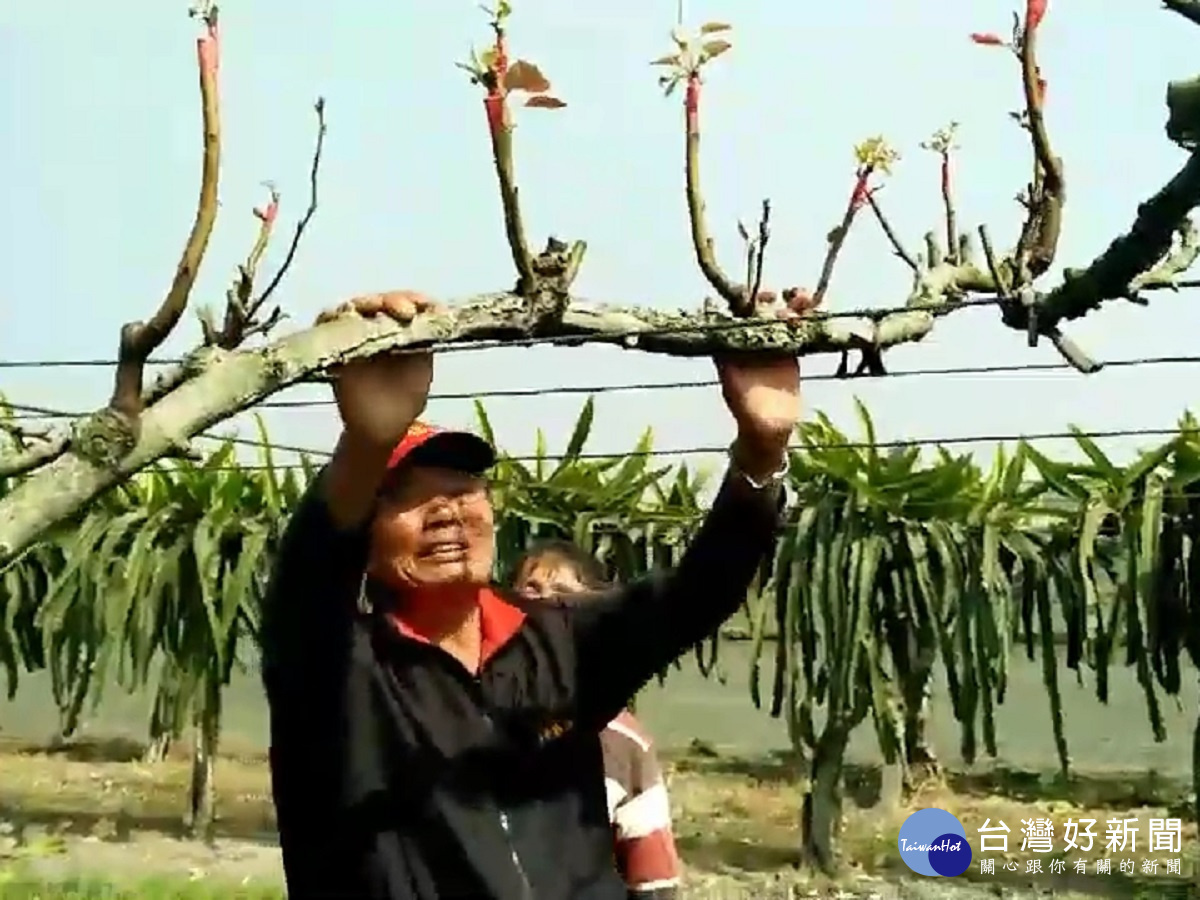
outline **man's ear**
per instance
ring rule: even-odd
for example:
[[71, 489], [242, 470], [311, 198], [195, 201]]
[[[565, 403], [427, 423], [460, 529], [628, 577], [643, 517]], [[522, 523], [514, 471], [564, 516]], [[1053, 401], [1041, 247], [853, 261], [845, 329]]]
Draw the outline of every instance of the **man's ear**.
[[376, 543], [374, 537], [374, 526], [377, 518], [373, 514], [368, 523], [367, 534], [367, 540], [368, 544], [364, 578], [377, 581], [381, 580], [383, 570], [376, 549]]

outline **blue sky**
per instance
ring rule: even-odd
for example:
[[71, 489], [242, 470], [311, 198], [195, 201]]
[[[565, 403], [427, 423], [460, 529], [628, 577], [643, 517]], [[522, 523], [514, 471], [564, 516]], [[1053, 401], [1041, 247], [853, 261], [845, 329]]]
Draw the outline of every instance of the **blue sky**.
[[[479, 95], [453, 63], [488, 38], [485, 17], [470, 0], [252, 3], [232, 0], [222, 8], [225, 154], [222, 215], [194, 299], [218, 299], [252, 238], [264, 178], [283, 189], [280, 239], [305, 207], [315, 96], [327, 97], [329, 129], [319, 212], [280, 298], [298, 327], [324, 307], [358, 293], [412, 286], [449, 301], [512, 284]], [[763, 196], [774, 201], [774, 229], [766, 281], [772, 286], [815, 284], [827, 232], [843, 209], [853, 174], [853, 144], [883, 133], [904, 155], [881, 200], [910, 246], [940, 221], [935, 159], [917, 144], [952, 119], [960, 122], [958, 205], [963, 226], [988, 223], [997, 241], [1010, 242], [1020, 221], [1013, 197], [1028, 175], [1026, 138], [1006, 116], [1020, 101], [1015, 63], [1005, 52], [970, 44], [969, 31], [1008, 31], [1012, 6], [998, 0], [846, 0], [824, 3], [689, 2], [687, 21], [732, 21], [735, 48], [713, 67], [706, 96], [703, 170], [711, 224], [726, 265], [741, 265], [735, 219], [752, 218]], [[42, 1], [0, 6], [0, 169], [8, 174], [0, 216], [0, 359], [109, 357], [122, 321], [149, 314], [167, 286], [193, 214], [201, 154], [192, 25], [183, 1], [129, 0], [113, 5]], [[675, 0], [615, 0], [602, 4], [515, 0], [512, 52], [540, 64], [569, 108], [522, 114], [517, 131], [517, 166], [532, 242], [552, 233], [591, 244], [577, 291], [588, 298], [673, 308], [698, 306], [707, 289], [691, 258], [682, 188], [681, 111], [658, 90], [649, 60], [669, 50]], [[1196, 29], [1147, 0], [1052, 0], [1042, 33], [1052, 135], [1065, 161], [1070, 194], [1060, 262], [1082, 265], [1130, 223], [1137, 203], [1157, 189], [1184, 159], [1163, 135], [1165, 83], [1195, 74]], [[1194, 366], [1116, 369], [1088, 378], [1070, 372], [815, 383], [806, 401], [853, 430], [853, 395], [868, 403], [884, 438], [1035, 432], [1065, 428], [1170, 427], [1193, 399]], [[439, 361], [435, 392], [707, 378], [711, 366], [604, 348], [539, 349], [454, 354]], [[651, 424], [662, 448], [725, 444], [731, 428], [714, 389], [600, 395], [593, 450], [622, 452]], [[1113, 304], [1070, 329], [1098, 358], [1195, 353], [1198, 296], [1159, 294], [1149, 309]], [[889, 354], [892, 369], [1054, 361], [1052, 347], [1028, 348], [987, 309], [944, 320], [925, 343]], [[832, 309], [899, 304], [909, 277], [865, 217], [848, 242], [828, 300]], [[0, 370], [0, 388], [15, 402], [90, 409], [108, 396], [108, 372], [84, 369]], [[527, 452], [538, 427], [560, 448], [582, 397], [492, 399], [488, 407], [508, 450]], [[331, 446], [338, 425], [332, 407], [270, 412], [274, 439], [319, 448]], [[469, 403], [434, 400], [430, 417], [454, 425], [472, 420]], [[166, 350], [180, 352], [199, 335], [191, 318]], [[829, 372], [837, 360], [815, 358], [804, 371]], [[327, 396], [320, 388], [304, 388], [289, 397]]]

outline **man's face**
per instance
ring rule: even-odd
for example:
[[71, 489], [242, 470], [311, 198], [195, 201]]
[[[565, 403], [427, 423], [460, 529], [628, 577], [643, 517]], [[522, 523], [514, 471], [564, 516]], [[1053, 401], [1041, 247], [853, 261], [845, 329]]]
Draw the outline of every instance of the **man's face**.
[[413, 466], [384, 488], [371, 528], [370, 575], [397, 588], [463, 584], [487, 584], [491, 577], [494, 551], [493, 514], [485, 480], [481, 477], [449, 469]]
[[553, 557], [545, 557], [526, 564], [518, 574], [514, 587], [518, 594], [526, 598], [536, 600], [548, 600], [554, 597], [580, 593], [586, 589], [573, 567]]

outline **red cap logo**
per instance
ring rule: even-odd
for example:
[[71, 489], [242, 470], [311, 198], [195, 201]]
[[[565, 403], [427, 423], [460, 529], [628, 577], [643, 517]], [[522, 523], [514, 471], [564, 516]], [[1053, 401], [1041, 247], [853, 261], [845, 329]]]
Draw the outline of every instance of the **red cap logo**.
[[389, 460], [388, 468], [394, 468], [414, 449], [439, 432], [440, 430], [423, 422], [417, 421], [410, 426], [405, 436], [394, 449]]

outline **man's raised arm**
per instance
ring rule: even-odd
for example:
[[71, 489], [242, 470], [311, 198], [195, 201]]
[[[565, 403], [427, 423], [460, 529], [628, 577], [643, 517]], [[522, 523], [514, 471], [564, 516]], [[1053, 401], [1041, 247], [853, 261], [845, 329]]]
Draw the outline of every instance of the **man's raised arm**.
[[339, 469], [336, 454], [334, 460], [321, 471], [300, 500], [289, 521], [274, 567], [263, 606], [261, 636], [264, 676], [270, 682], [273, 672], [291, 668], [304, 663], [323, 651], [317, 644], [326, 642], [340, 622], [350, 622], [365, 567], [368, 541], [364, 522], [355, 527], [335, 519], [330, 498], [330, 484]]
[[[306, 492], [289, 522], [264, 604], [262, 630], [264, 679], [270, 692], [275, 673], [313, 666], [352, 617], [366, 564], [369, 521], [394, 448], [425, 407], [432, 378], [432, 357], [426, 353], [393, 357], [379, 357], [351, 363], [335, 373], [334, 392], [344, 429], [332, 458]], [[410, 292], [390, 292], [356, 299], [321, 316], [321, 321], [340, 316], [387, 316], [403, 325], [434, 306], [426, 297]]]
[[576, 641], [581, 716], [601, 723], [627, 705], [637, 690], [687, 649], [712, 634], [740, 607], [760, 566], [773, 551], [781, 519], [788, 442], [799, 420], [799, 372], [797, 360], [791, 358], [762, 363], [719, 363], [723, 396], [738, 426], [738, 436], [731, 449], [731, 467], [704, 522], [676, 569], [614, 590], [609, 595], [569, 610]]

